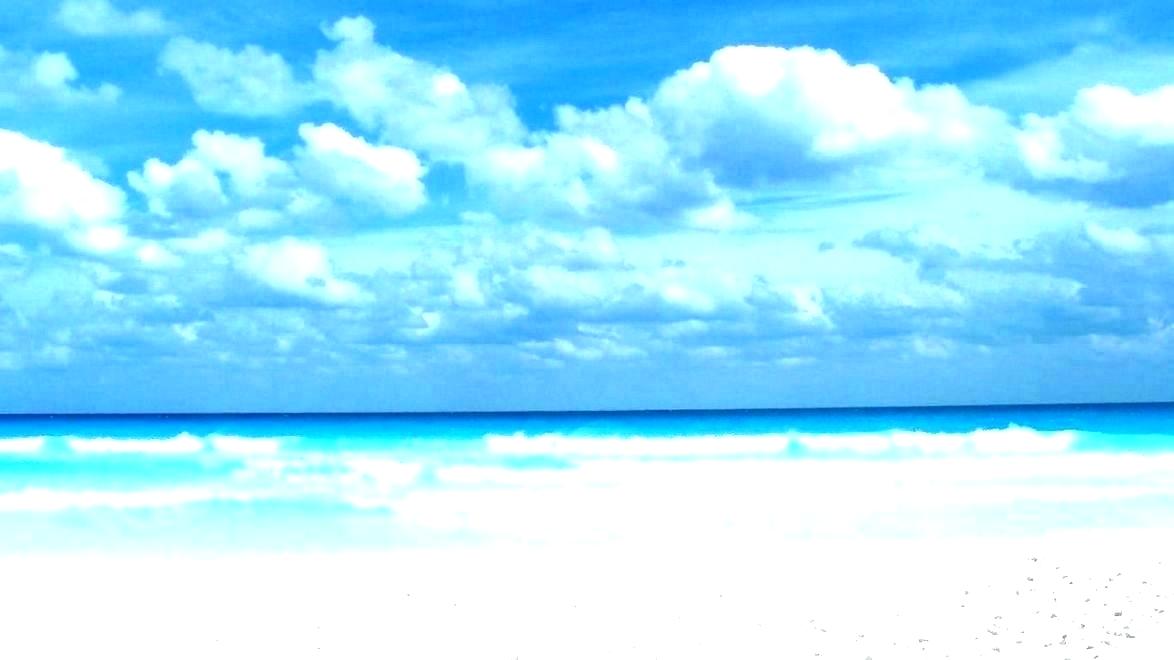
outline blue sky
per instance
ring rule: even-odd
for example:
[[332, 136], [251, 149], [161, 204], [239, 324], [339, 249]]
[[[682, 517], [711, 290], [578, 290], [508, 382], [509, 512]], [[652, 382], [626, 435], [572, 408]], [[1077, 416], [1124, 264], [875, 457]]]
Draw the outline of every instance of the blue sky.
[[1174, 22], [1159, 3], [913, 3], [898, 9], [867, 3], [659, 3], [403, 2], [146, 4], [124, 0], [9, 1], [0, 8], [0, 408], [6, 411], [424, 410], [885, 405], [1172, 399], [1167, 374], [1174, 342], [1174, 183]]

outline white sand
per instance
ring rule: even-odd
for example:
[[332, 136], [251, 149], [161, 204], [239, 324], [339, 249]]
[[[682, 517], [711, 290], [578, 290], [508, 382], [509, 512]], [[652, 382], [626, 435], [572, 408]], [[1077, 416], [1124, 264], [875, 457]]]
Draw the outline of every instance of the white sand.
[[659, 548], [536, 547], [327, 555], [238, 555], [211, 557], [44, 556], [0, 558], [0, 658], [220, 658], [846, 658], [850, 659], [965, 658], [1170, 658], [1174, 639], [1174, 560], [1172, 537], [1151, 532], [1090, 532], [1071, 536], [997, 541], [880, 542], [864, 540], [734, 548], [720, 546]]

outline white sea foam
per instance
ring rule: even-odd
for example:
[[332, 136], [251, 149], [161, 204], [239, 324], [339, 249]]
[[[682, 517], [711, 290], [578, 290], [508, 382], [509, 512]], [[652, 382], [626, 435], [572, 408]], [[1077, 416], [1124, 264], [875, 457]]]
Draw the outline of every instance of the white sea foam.
[[143, 454], [176, 455], [196, 453], [205, 450], [205, 444], [200, 438], [185, 432], [170, 438], [158, 438], [70, 437], [67, 442], [72, 452], [83, 454]]
[[341, 462], [355, 477], [377, 483], [385, 487], [403, 487], [411, 485], [417, 481], [423, 469], [422, 464], [405, 462], [393, 459], [373, 457], [351, 457], [344, 458]]
[[242, 466], [232, 473], [232, 482], [238, 487], [246, 487], [255, 493], [264, 493], [266, 497], [314, 498], [319, 500], [344, 503], [359, 509], [390, 509], [406, 490], [416, 486], [424, 468], [423, 464], [377, 455], [368, 455], [351, 452], [336, 454], [320, 452], [300, 452], [285, 454], [249, 456]]
[[71, 436], [66, 439], [66, 443], [73, 452], [81, 454], [149, 454], [178, 455], [200, 453], [210, 448], [220, 454], [232, 456], [251, 456], [272, 455], [281, 452], [285, 442], [295, 439], [289, 436], [246, 436], [223, 434], [197, 435], [187, 432], [182, 432], [174, 436], [153, 438], [131, 437], [89, 437]]
[[806, 449], [817, 452], [836, 452], [875, 455], [891, 453], [912, 453], [930, 455], [945, 455], [961, 453], [996, 454], [1038, 454], [1059, 453], [1069, 450], [1077, 440], [1077, 432], [1069, 430], [1047, 432], [1019, 426], [1009, 426], [1001, 429], [981, 429], [961, 433], [896, 430], [880, 433], [840, 434], [801, 434], [796, 437], [797, 442]]
[[[972, 515], [1001, 523], [1010, 511], [1019, 526], [1031, 524], [1033, 511], [1065, 511], [1050, 518], [1091, 524], [1111, 506], [1150, 522], [1159, 508], [1174, 509], [1174, 453], [1142, 455], [1069, 451], [1078, 438], [1076, 432], [1009, 427], [960, 434], [899, 430], [886, 433], [699, 435], [676, 438], [647, 436], [593, 438], [555, 434], [486, 436], [482, 452], [439, 452], [407, 458], [396, 449], [314, 451], [288, 438], [185, 434], [157, 439], [71, 438], [74, 451], [179, 454], [208, 451], [190, 464], [199, 483], [181, 481], [174, 487], [127, 491], [114, 482], [110, 491], [68, 489], [68, 481], [46, 488], [0, 494], [0, 511], [50, 511], [179, 507], [213, 500], [333, 503], [392, 512], [388, 524], [403, 525], [405, 540], [418, 531], [480, 538], [535, 541], [696, 537], [701, 532], [746, 540], [809, 534], [850, 534], [866, 528], [905, 529], [919, 525], [965, 526]], [[220, 453], [232, 457], [232, 474], [208, 486], [201, 466]], [[510, 458], [567, 458], [558, 465]], [[306, 507], [307, 516], [323, 515], [318, 507]]]
[[1052, 454], [1068, 451], [1077, 440], [1077, 433], [1069, 430], [1046, 432], [1018, 426], [1010, 426], [1002, 429], [981, 429], [964, 433], [930, 432], [898, 429], [884, 432], [832, 433], [710, 434], [651, 437], [639, 435], [582, 437], [553, 433], [530, 435], [519, 432], [511, 435], [491, 434], [484, 438], [490, 453], [501, 455], [582, 458], [631, 457], [663, 458], [764, 457], [784, 454], [795, 444], [812, 453], [875, 456], [890, 454], [940, 456], [955, 454]]
[[434, 469], [436, 488], [411, 490], [391, 505], [399, 519], [425, 529], [534, 542], [651, 538], [693, 538], [700, 530], [750, 542], [813, 534], [851, 535], [866, 529], [892, 530], [947, 529], [977, 533], [1019, 533], [1043, 523], [1076, 528], [1110, 526], [1126, 520], [1148, 524], [1174, 513], [1174, 453], [1150, 455], [1083, 453], [1047, 454], [999, 453], [962, 453], [911, 460], [859, 456], [833, 460], [797, 457], [759, 460], [733, 460], [719, 456], [691, 461], [650, 460], [645, 457], [591, 457], [560, 467], [453, 464]]
[[83, 490], [58, 490], [42, 488], [31, 488], [9, 492], [0, 492], [0, 512], [20, 512], [49, 513], [76, 510], [105, 509], [141, 509], [174, 507], [219, 499], [241, 499], [237, 497], [229, 496], [211, 489], [190, 487], [186, 488], [151, 489], [129, 491]]
[[537, 456], [604, 457], [608, 456], [655, 457], [759, 456], [784, 453], [792, 440], [785, 434], [719, 434], [657, 437], [637, 436], [612, 436], [576, 437], [553, 433], [530, 436], [520, 432], [511, 435], [489, 434], [485, 439], [489, 452], [502, 455]]
[[283, 442], [292, 439], [288, 437], [256, 437], [214, 434], [207, 438], [217, 453], [240, 456], [271, 455], [279, 453], [282, 448]]
[[47, 439], [43, 436], [30, 436], [26, 437], [13, 437], [0, 439], [0, 455], [11, 454], [32, 454], [40, 452], [44, 446]]

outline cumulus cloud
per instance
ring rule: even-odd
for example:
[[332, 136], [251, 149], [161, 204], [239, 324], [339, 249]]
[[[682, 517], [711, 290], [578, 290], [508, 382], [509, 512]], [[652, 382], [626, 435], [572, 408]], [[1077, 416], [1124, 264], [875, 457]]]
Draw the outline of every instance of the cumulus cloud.
[[380, 220], [389, 216], [402, 216], [419, 208], [427, 199], [422, 179], [426, 171], [413, 152], [400, 148], [373, 145], [332, 124], [305, 124], [298, 130], [304, 144], [295, 149], [291, 162], [268, 155], [261, 139], [214, 131], [197, 131], [192, 138], [193, 148], [172, 165], [153, 158], [127, 176], [130, 186], [145, 197], [149, 212], [170, 222], [170, 234], [188, 232], [192, 220], [212, 219], [243, 232], [272, 231], [296, 225], [301, 231], [324, 231], [341, 225], [354, 227], [367, 219]]
[[[189, 40], [175, 39], [161, 60], [163, 68], [179, 71], [186, 78], [198, 102], [211, 109], [237, 114], [280, 114], [316, 98], [329, 101], [352, 116], [364, 129], [378, 134], [382, 147], [405, 147], [419, 152], [429, 160], [463, 165], [470, 184], [486, 191], [506, 215], [552, 221], [557, 219], [632, 227], [679, 224], [710, 228], [728, 228], [746, 222], [707, 171], [683, 167], [671, 144], [662, 136], [645, 102], [635, 99], [624, 105], [589, 112], [566, 106], [557, 110], [557, 130], [538, 133], [528, 131], [514, 111], [512, 95], [502, 86], [466, 83], [449, 70], [405, 56], [375, 41], [375, 26], [365, 17], [344, 18], [322, 29], [335, 48], [318, 52], [310, 80], [297, 81], [281, 56], [247, 48], [235, 53]], [[266, 81], [254, 85], [266, 99], [254, 102], [252, 93], [241, 89], [252, 80]], [[181, 59], [195, 62], [191, 67], [179, 64]], [[281, 89], [270, 95], [269, 87]]]
[[120, 10], [108, 0], [65, 0], [60, 6], [55, 17], [58, 23], [68, 31], [78, 35], [99, 37], [133, 35], [149, 35], [162, 33], [167, 31], [172, 27], [158, 10], [145, 8], [131, 11]]
[[[310, 103], [332, 104], [281, 140], [200, 129], [179, 158], [149, 158], [126, 178], [144, 210], [127, 210], [123, 192], [94, 176], [61, 150], [10, 131], [0, 131], [0, 221], [18, 230], [0, 246], [0, 278], [19, 311], [1, 319], [0, 366], [47, 364], [103, 354], [97, 346], [238, 365], [349, 364], [369, 358], [409, 369], [433, 361], [503, 364], [529, 369], [578, 363], [584, 369], [672, 361], [814, 371], [828, 358], [956, 361], [961, 355], [1006, 347], [1174, 336], [1167, 319], [1173, 287], [1171, 234], [1155, 218], [1105, 206], [1147, 206], [1169, 199], [1168, 158], [1174, 139], [1166, 87], [1142, 93], [1106, 86], [1085, 89], [1063, 113], [1014, 119], [970, 102], [951, 85], [920, 85], [812, 48], [729, 47], [668, 76], [646, 97], [590, 109], [561, 105], [542, 131], [523, 126], [507, 89], [475, 83], [379, 44], [371, 21], [355, 16], [323, 27], [331, 44], [300, 77], [284, 58], [254, 46], [232, 51], [182, 38], [170, 42], [160, 66], [185, 78], [201, 106], [231, 115], [290, 115]], [[49, 237], [87, 255], [43, 280], [24, 281], [40, 259], [26, 237]], [[786, 199], [831, 187], [858, 206], [805, 211]], [[72, 63], [52, 57], [42, 66], [41, 83], [76, 88]], [[38, 287], [89, 319], [84, 324], [36, 307]], [[378, 234], [404, 217], [451, 220], [449, 226]], [[69, 282], [78, 295], [66, 298], [51, 281]], [[685, 229], [751, 229], [720, 236]], [[1055, 194], [1099, 203], [1055, 203]], [[929, 199], [938, 183], [951, 194]]]
[[257, 201], [267, 196], [272, 186], [279, 184], [292, 176], [292, 170], [285, 162], [266, 155], [262, 140], [216, 131], [199, 130], [192, 137], [193, 148], [172, 166], [152, 157], [145, 163], [142, 170], [128, 173], [130, 186], [146, 197], [150, 212], [167, 218], [177, 214], [197, 217], [209, 215], [227, 207], [231, 196], [247, 203]]
[[299, 81], [283, 58], [253, 46], [234, 52], [186, 39], [174, 39], [161, 59], [161, 67], [182, 73], [201, 105], [218, 111], [244, 115], [283, 114], [312, 101], [328, 102], [349, 114], [363, 129], [379, 136], [373, 147], [406, 147], [427, 161], [462, 165], [469, 184], [494, 202], [496, 215], [538, 221], [562, 221], [636, 229], [668, 225], [727, 230], [757, 223], [746, 202], [784, 190], [815, 186], [867, 189], [979, 178], [1121, 206], [1148, 206], [1171, 197], [1162, 184], [1172, 131], [1164, 118], [1171, 96], [1165, 87], [1141, 94], [1104, 84], [1082, 90], [1069, 110], [1053, 116], [1028, 115], [1015, 122], [1000, 110], [972, 102], [954, 85], [920, 85], [907, 78], [891, 78], [873, 64], [847, 62], [838, 52], [807, 47], [729, 46], [665, 78], [650, 96], [596, 109], [557, 107], [552, 130], [529, 130], [515, 113], [512, 95], [504, 87], [466, 82], [447, 69], [406, 56], [376, 41], [375, 25], [363, 16], [342, 18], [321, 30], [334, 47], [319, 51], [309, 76]]
[[672, 145], [661, 133], [646, 104], [636, 98], [624, 104], [589, 112], [565, 105], [556, 111], [556, 130], [533, 135], [530, 145], [495, 146], [467, 163], [469, 181], [487, 188], [492, 196], [514, 215], [573, 220], [631, 228], [679, 224], [709, 229], [728, 229], [746, 220], [740, 217], [728, 195], [716, 185], [710, 172], [685, 168]]
[[673, 225], [723, 230], [753, 224], [755, 219], [734, 201], [785, 186], [803, 186], [837, 177], [840, 185], [876, 186], [944, 176], [976, 176], [1015, 160], [1011, 126], [1002, 112], [969, 103], [957, 88], [946, 85], [918, 87], [908, 79], [892, 80], [873, 65], [851, 65], [832, 50], [741, 46], [720, 49], [708, 60], [679, 71], [662, 82], [651, 97], [592, 111], [566, 106], [557, 109], [555, 131], [533, 133], [528, 144], [497, 145], [466, 165], [471, 183], [485, 185], [498, 201], [514, 202], [511, 212], [527, 206], [537, 215], [570, 218], [628, 228]]
[[368, 294], [356, 283], [335, 276], [325, 249], [316, 243], [294, 238], [287, 237], [274, 242], [254, 245], [247, 248], [237, 264], [241, 271], [277, 292], [311, 300], [328, 305], [345, 305], [360, 304], [368, 301]]
[[523, 341], [518, 346], [524, 350], [539, 354], [545, 354], [559, 359], [564, 358], [577, 361], [596, 361], [606, 359], [626, 359], [646, 356], [645, 351], [635, 346], [627, 345], [610, 337], [579, 336], [574, 338], [557, 337], [551, 340], [535, 341]]
[[1072, 111], [1074, 116], [1083, 124], [1103, 134], [1118, 139], [1133, 140], [1143, 145], [1174, 145], [1174, 117], [1171, 112], [1174, 108], [1174, 85], [1167, 85], [1142, 94], [1135, 94], [1126, 89], [1109, 85], [1097, 85], [1078, 92]]
[[424, 204], [426, 198], [424, 186], [421, 179], [426, 170], [413, 152], [399, 147], [373, 145], [333, 124], [303, 124], [298, 131], [305, 144], [299, 153], [299, 167], [305, 180], [316, 182], [323, 190], [360, 203], [373, 203], [389, 215], [402, 215], [415, 210]]
[[[425, 252], [400, 275], [386, 274], [371, 284], [379, 297], [393, 297], [416, 310], [416, 319], [395, 331], [363, 335], [366, 343], [397, 342], [506, 346], [538, 364], [558, 365], [573, 361], [596, 362], [682, 354], [714, 344], [725, 345], [823, 335], [833, 328], [823, 308], [822, 294], [817, 289], [766, 281], [728, 263], [690, 267], [677, 263], [631, 263], [618, 239], [602, 227], [576, 232], [556, 232], [535, 227], [499, 227], [478, 232], [457, 248], [448, 247]], [[771, 359], [790, 355], [774, 353]]]
[[947, 268], [957, 265], [961, 260], [961, 254], [948, 238], [923, 231], [905, 231], [888, 228], [872, 231], [854, 242], [856, 246], [880, 251], [902, 260], [916, 264], [920, 276], [924, 279], [937, 281], [943, 279]]
[[431, 158], [460, 162], [497, 144], [518, 144], [527, 134], [515, 111], [513, 98], [503, 86], [466, 83], [446, 69], [404, 55], [375, 42], [375, 25], [362, 16], [343, 18], [321, 30], [336, 47], [318, 52], [309, 79], [298, 80], [286, 59], [252, 44], [236, 52], [184, 37], [171, 40], [160, 57], [160, 69], [181, 75], [202, 107], [213, 111], [244, 116], [283, 115], [314, 101], [328, 101], [352, 115], [364, 129], [380, 134], [382, 142], [427, 152]]
[[436, 159], [462, 161], [495, 145], [519, 143], [526, 132], [514, 109], [513, 97], [504, 87], [485, 84], [468, 84], [446, 69], [402, 55], [376, 42], [374, 24], [366, 17], [347, 17], [323, 28], [324, 34], [337, 44], [333, 50], [319, 52], [313, 68], [313, 79], [328, 99], [354, 116], [366, 129], [379, 132], [385, 142], [423, 151]]
[[118, 249], [126, 240], [126, 229], [119, 223], [124, 212], [125, 196], [121, 190], [96, 178], [70, 158], [64, 150], [13, 131], [0, 129], [0, 222], [34, 228], [60, 236], [70, 244], [87, 251], [108, 252]]
[[987, 142], [1004, 130], [1004, 116], [995, 110], [970, 104], [958, 89], [949, 85], [916, 86], [910, 79], [892, 80], [872, 64], [849, 64], [835, 51], [806, 48], [738, 46], [719, 49], [710, 59], [680, 71], [663, 81], [650, 101], [652, 112], [676, 147], [692, 162], [716, 172], [720, 182], [742, 187], [773, 182], [827, 176], [866, 166], [915, 168], [941, 162], [962, 167], [979, 165]]
[[959, 343], [988, 347], [1033, 343], [1052, 343], [1072, 339], [1094, 341], [1098, 336], [1123, 338], [1160, 335], [1168, 325], [1167, 311], [1174, 302], [1168, 293], [1174, 282], [1174, 271], [1167, 266], [1174, 247], [1158, 229], [1145, 230], [1087, 222], [1080, 226], [1060, 228], [1015, 241], [1009, 253], [998, 255], [952, 247], [948, 238], [919, 231], [876, 231], [858, 240], [857, 246], [886, 252], [915, 266], [924, 283], [882, 295], [879, 291], [853, 295], [839, 291], [833, 296], [832, 315], [842, 331], [856, 337], [906, 336], [915, 341], [914, 350], [946, 347]]
[[1174, 85], [1166, 85], [1140, 94], [1121, 87], [1101, 84], [1080, 90], [1067, 110], [1052, 116], [1027, 115], [1016, 142], [1035, 186], [1103, 204], [1130, 207], [1155, 205], [1174, 199], [1174, 188], [1167, 174], [1174, 160]]
[[168, 43], [159, 58], [160, 70], [177, 74], [184, 79], [198, 104], [209, 111], [253, 117], [280, 115], [301, 107], [312, 100], [312, 93], [306, 86], [296, 80], [290, 66], [281, 55], [268, 52], [256, 45], [250, 45], [237, 52], [185, 37], [177, 37]]
[[1084, 43], [1056, 57], [1033, 61], [1022, 67], [988, 78], [965, 83], [963, 88], [969, 99], [1000, 108], [1015, 115], [1031, 112], [1045, 115], [1057, 112], [1068, 106], [1077, 92], [1093, 83], [1113, 85], [1135, 90], [1153, 89], [1169, 82], [1169, 72], [1174, 65], [1174, 50], [1152, 44], [1140, 45]]
[[37, 53], [8, 51], [0, 45], [0, 107], [20, 107], [40, 103], [72, 104], [95, 103], [113, 103], [121, 94], [121, 90], [115, 85], [104, 83], [95, 88], [75, 85], [80, 74], [67, 54], [60, 52], [43, 52]]
[[466, 82], [449, 70], [407, 56], [377, 42], [375, 26], [367, 17], [346, 17], [322, 28], [335, 47], [318, 52], [309, 79], [298, 81], [282, 57], [250, 47], [236, 53], [188, 40], [174, 40], [160, 62], [184, 75], [201, 105], [234, 114], [279, 114], [314, 100], [327, 101], [348, 113], [364, 130], [378, 134], [380, 145], [412, 148], [426, 160], [462, 165], [469, 183], [492, 199], [499, 215], [546, 222], [563, 221], [637, 229], [668, 225], [724, 230], [753, 224], [755, 219], [734, 201], [772, 186], [807, 183], [833, 176], [872, 183], [941, 176], [943, 171], [974, 174], [1016, 158], [1011, 127], [1002, 112], [972, 104], [952, 85], [918, 86], [908, 79], [892, 80], [873, 65], [848, 63], [833, 51], [743, 46], [726, 48], [664, 80], [651, 97], [591, 110], [562, 106], [556, 109], [554, 130], [530, 131], [517, 116], [511, 94], [504, 87]]
[[[89, 254], [81, 259], [59, 254], [51, 256], [42, 253], [24, 265], [17, 279], [5, 282], [1, 304], [21, 321], [0, 334], [0, 349], [9, 348], [20, 369], [56, 369], [91, 360], [113, 364], [139, 355], [159, 358], [168, 348], [153, 335], [151, 327], [165, 309], [180, 307], [173, 294], [168, 298], [160, 294], [154, 282], [133, 277], [125, 278], [108, 263], [118, 263], [117, 254], [99, 255]], [[121, 260], [130, 267], [133, 259]]]

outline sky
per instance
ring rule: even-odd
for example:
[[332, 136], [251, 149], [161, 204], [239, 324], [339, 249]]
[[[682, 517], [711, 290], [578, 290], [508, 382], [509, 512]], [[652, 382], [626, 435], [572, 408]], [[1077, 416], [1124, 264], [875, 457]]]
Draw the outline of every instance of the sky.
[[611, 3], [501, 1], [184, 3], [129, 0], [9, 0], [0, 7], [0, 412], [329, 411], [710, 408], [971, 404], [1170, 400], [1174, 325], [1174, 18], [1160, 2], [903, 3], [899, 8], [860, 2]]

